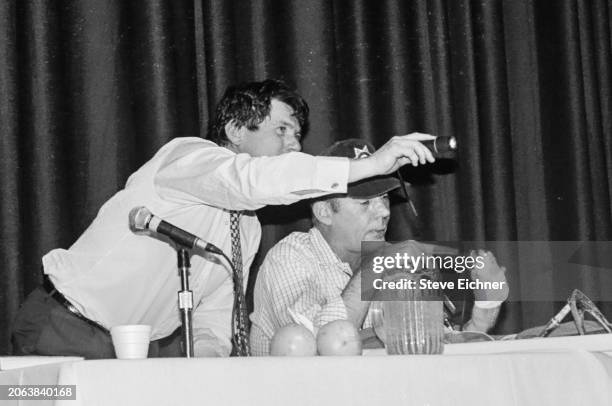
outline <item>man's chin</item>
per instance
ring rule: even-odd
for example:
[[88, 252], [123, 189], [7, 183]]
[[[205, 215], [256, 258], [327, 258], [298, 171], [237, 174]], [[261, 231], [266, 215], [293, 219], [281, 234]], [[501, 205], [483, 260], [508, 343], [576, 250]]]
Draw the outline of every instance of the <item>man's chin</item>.
[[367, 234], [365, 240], [368, 241], [385, 241], [385, 235], [386, 231], [382, 231], [378, 232], [372, 232]]

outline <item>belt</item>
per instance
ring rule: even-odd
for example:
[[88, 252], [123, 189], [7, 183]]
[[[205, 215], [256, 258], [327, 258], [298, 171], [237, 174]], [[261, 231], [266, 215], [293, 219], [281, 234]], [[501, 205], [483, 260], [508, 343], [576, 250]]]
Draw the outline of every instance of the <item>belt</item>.
[[108, 333], [107, 329], [101, 325], [89, 319], [84, 316], [76, 309], [72, 303], [68, 301], [62, 293], [57, 290], [49, 278], [46, 274], [44, 274], [42, 287], [50, 297], [75, 316], [88, 324], [93, 327], [100, 329], [105, 332]]

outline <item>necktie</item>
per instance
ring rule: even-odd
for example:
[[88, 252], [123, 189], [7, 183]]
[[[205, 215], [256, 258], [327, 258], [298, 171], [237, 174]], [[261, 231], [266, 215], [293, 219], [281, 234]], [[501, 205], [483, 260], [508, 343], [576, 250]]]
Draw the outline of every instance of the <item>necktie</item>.
[[232, 247], [232, 260], [235, 270], [233, 277], [234, 287], [234, 302], [232, 314], [232, 356], [250, 356], [248, 317], [245, 296], [243, 287], [244, 283], [243, 278], [242, 260], [239, 223], [241, 213], [237, 211], [231, 211], [230, 218], [230, 228]]

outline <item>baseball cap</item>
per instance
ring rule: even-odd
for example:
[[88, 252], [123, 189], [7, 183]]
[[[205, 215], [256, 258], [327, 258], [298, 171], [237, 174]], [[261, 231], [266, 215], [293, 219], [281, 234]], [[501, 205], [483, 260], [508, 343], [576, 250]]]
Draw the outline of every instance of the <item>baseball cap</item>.
[[[347, 196], [355, 198], [365, 199], [369, 199], [383, 194], [400, 187], [400, 180], [390, 175], [379, 176], [368, 178], [348, 184], [347, 191]], [[353, 159], [361, 159], [370, 156], [375, 150], [372, 144], [363, 140], [353, 138], [336, 142], [318, 155], [323, 156], [328, 156], [347, 157]]]

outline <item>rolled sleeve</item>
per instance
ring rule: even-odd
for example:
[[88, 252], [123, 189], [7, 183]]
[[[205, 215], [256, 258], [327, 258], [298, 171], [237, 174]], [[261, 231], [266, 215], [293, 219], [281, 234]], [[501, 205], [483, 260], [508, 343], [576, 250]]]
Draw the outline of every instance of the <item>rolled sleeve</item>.
[[470, 320], [463, 326], [463, 331], [475, 331], [486, 332], [492, 328], [496, 324], [498, 313], [499, 315], [500, 306], [495, 307], [491, 308], [485, 308], [474, 306], [472, 310], [472, 316]]
[[491, 309], [495, 308], [500, 307], [503, 302], [504, 301], [490, 300], [486, 301], [480, 300], [478, 300], [474, 302], [475, 306], [480, 308], [483, 309]]
[[320, 306], [314, 317], [313, 323], [316, 331], [317, 330], [326, 324], [333, 321], [343, 319], [347, 319], [347, 311], [343, 300], [341, 297], [337, 297], [330, 300], [324, 305]]

